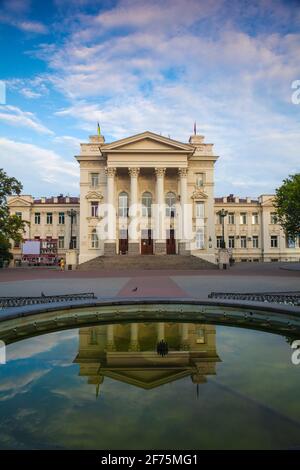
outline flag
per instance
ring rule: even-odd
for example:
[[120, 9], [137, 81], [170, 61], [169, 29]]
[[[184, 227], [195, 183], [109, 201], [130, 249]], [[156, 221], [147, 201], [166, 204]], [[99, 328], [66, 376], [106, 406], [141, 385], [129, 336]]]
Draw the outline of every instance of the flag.
[[194, 134], [195, 136], [197, 132], [196, 131], [196, 120], [194, 123]]
[[99, 136], [101, 135], [100, 126], [98, 121], [97, 126], [97, 132]]

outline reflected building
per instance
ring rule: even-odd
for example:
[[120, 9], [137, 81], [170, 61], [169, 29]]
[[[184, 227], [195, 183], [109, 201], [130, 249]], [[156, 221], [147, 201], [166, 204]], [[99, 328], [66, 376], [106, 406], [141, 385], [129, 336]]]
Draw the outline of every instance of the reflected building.
[[[89, 384], [95, 384], [97, 396], [106, 377], [145, 389], [150, 389], [190, 376], [193, 384], [205, 384], [207, 375], [216, 375], [216, 363], [220, 361], [216, 348], [216, 329], [214, 325], [183, 323], [149, 323], [113, 324], [83, 328], [79, 329], [79, 350], [74, 362], [79, 364], [79, 375], [86, 377]], [[157, 352], [157, 343], [163, 339], [168, 343], [169, 353], [162, 358]]]

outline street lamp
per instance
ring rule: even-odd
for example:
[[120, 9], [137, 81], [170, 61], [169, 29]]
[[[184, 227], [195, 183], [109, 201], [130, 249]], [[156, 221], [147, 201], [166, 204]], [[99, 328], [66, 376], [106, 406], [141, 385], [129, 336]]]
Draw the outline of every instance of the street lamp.
[[221, 220], [222, 228], [222, 235], [221, 248], [226, 248], [225, 238], [224, 233], [224, 220], [228, 213], [228, 211], [224, 210], [224, 208], [221, 209], [221, 210], [217, 212], [217, 216], [218, 214]]
[[71, 225], [70, 226], [70, 237], [69, 248], [70, 250], [73, 249], [72, 237], [73, 235], [73, 224], [74, 218], [75, 218], [77, 213], [76, 210], [72, 209], [69, 211], [67, 211], [67, 213], [70, 218]]

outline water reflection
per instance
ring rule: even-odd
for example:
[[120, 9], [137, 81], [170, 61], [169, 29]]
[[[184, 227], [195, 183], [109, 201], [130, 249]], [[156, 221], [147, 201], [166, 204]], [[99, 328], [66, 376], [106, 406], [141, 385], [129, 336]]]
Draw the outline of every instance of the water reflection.
[[[109, 378], [145, 389], [150, 389], [190, 376], [193, 384], [201, 384], [206, 382], [206, 376], [216, 374], [216, 363], [220, 361], [216, 348], [216, 328], [212, 325], [207, 325], [183, 323], [152, 323], [148, 324], [132, 323], [130, 324], [104, 325], [79, 329], [79, 350], [74, 362], [80, 365], [79, 375], [87, 378], [88, 383], [95, 386], [97, 397], [105, 378]], [[162, 356], [157, 353], [157, 343], [163, 340], [168, 343], [168, 355]]]
[[[103, 325], [66, 330], [30, 338], [11, 344], [7, 348], [7, 364], [0, 366], [0, 449], [192, 449], [225, 449], [234, 448], [277, 449], [300, 448], [300, 409], [298, 395], [300, 383], [300, 366], [294, 366], [291, 361], [291, 348], [284, 338], [278, 335], [240, 328], [192, 323], [168, 323], [164, 322]], [[169, 353], [163, 357], [157, 354], [157, 342], [163, 339], [168, 343]]]

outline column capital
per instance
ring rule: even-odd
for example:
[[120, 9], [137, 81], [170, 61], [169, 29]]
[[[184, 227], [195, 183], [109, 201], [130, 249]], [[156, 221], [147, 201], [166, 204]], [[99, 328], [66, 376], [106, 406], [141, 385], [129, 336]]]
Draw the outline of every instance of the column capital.
[[140, 170], [140, 168], [136, 167], [129, 167], [128, 170], [131, 177], [138, 177]]
[[178, 173], [180, 177], [187, 177], [188, 173], [188, 168], [184, 167], [180, 168], [178, 168]]
[[155, 172], [157, 177], [163, 177], [165, 175], [166, 169], [167, 168], [155, 168]]
[[116, 168], [112, 167], [106, 167], [105, 170], [106, 175], [110, 177], [114, 177], [116, 174]]

